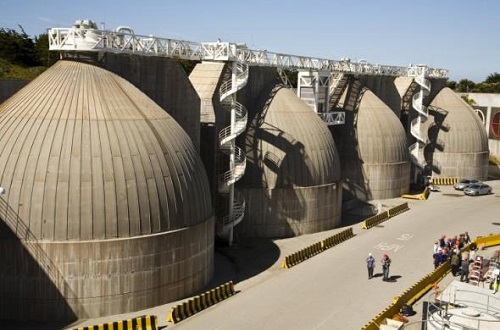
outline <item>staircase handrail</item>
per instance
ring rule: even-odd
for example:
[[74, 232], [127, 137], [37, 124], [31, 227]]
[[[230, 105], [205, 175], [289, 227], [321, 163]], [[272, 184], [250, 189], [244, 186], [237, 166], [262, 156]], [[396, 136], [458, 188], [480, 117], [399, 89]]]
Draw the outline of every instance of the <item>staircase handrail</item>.
[[219, 176], [219, 182], [225, 185], [231, 184], [239, 180], [243, 175], [245, 171], [246, 167], [246, 156], [241, 148], [234, 146], [234, 155], [235, 153], [234, 162], [234, 167], [226, 171]]
[[249, 71], [248, 66], [244, 63], [236, 63], [236, 78], [234, 84], [233, 83], [232, 78], [224, 82], [219, 89], [220, 93], [220, 98], [222, 102], [229, 97], [228, 96], [235, 93], [245, 87], [248, 80]]
[[221, 221], [217, 225], [219, 226], [218, 231], [225, 231], [229, 227], [233, 227], [240, 223], [243, 220], [246, 206], [245, 200], [243, 195], [239, 191], [235, 190], [235, 196], [234, 201], [232, 206], [233, 212], [232, 214], [229, 214], [223, 217]]
[[248, 116], [247, 109], [243, 105], [237, 102], [232, 105], [235, 111], [235, 123], [234, 128], [228, 126], [223, 129], [219, 132], [219, 142], [222, 147], [225, 144], [230, 140], [235, 138], [242, 133], [243, 133], [246, 128]]

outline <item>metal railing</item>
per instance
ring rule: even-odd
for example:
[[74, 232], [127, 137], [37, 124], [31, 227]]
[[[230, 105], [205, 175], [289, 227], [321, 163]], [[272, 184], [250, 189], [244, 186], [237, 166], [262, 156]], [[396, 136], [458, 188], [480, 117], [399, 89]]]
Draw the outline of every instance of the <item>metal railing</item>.
[[[88, 19], [84, 21], [77, 21], [71, 28], [52, 28], [48, 30], [49, 49], [54, 51], [79, 52], [85, 51], [92, 52], [130, 53], [148, 56], [160, 56], [193, 60], [231, 61], [244, 63], [251, 66], [269, 66], [288, 69], [302, 69], [366, 75], [395, 76], [414, 76], [413, 72], [420, 66], [411, 66], [406, 67], [389, 65], [373, 64], [366, 61], [352, 61], [347, 58], [336, 60], [278, 53], [261, 50], [252, 50], [247, 48], [245, 44], [228, 42], [195, 42], [157, 37], [152, 35], [146, 36], [135, 34], [131, 28], [125, 27], [118, 28], [114, 31], [97, 29], [96, 24]], [[436, 78], [448, 78], [448, 70], [432, 68], [428, 68], [426, 76]]]

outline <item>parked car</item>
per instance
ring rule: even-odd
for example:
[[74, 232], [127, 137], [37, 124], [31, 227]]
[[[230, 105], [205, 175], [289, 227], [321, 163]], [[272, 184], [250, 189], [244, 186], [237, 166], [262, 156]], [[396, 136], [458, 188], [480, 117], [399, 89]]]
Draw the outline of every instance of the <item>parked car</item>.
[[464, 189], [464, 194], [472, 196], [482, 195], [486, 195], [491, 193], [492, 191], [492, 187], [484, 183], [473, 183], [475, 184], [471, 184], [465, 188]]
[[480, 183], [480, 181], [476, 179], [461, 179], [453, 186], [455, 190], [462, 190], [468, 186], [468, 185], [476, 183]]

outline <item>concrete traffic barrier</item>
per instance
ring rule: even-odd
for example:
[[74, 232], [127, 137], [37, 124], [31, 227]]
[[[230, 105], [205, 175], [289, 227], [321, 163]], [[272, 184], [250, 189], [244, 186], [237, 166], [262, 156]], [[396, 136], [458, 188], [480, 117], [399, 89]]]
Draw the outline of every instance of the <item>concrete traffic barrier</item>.
[[430, 183], [432, 184], [439, 185], [453, 185], [457, 183], [458, 182], [458, 178], [456, 177], [433, 177], [430, 179]]
[[388, 219], [389, 219], [389, 214], [386, 210], [385, 212], [383, 212], [368, 218], [364, 220], [361, 224], [362, 229], [368, 229], [375, 226]]
[[325, 250], [334, 246], [354, 236], [352, 228], [347, 229], [319, 242], [313, 244], [309, 246], [290, 255], [286, 256], [282, 263], [282, 268], [289, 268], [314, 256], [321, 253]]
[[408, 203], [406, 202], [388, 210], [388, 214], [389, 218], [391, 218], [399, 214], [408, 210], [409, 210]]
[[157, 330], [158, 328], [157, 315], [145, 315], [142, 316], [125, 320], [117, 321], [110, 323], [101, 324], [97, 325], [75, 328], [72, 330], [101, 330], [105, 329], [110, 330]]
[[234, 286], [232, 281], [231, 281], [224, 284], [202, 294], [181, 303], [171, 308], [171, 309], [167, 317], [167, 322], [177, 323], [217, 303], [230, 297], [235, 294]]
[[336, 234], [321, 241], [321, 246], [323, 247], [323, 251], [334, 246], [354, 236], [352, 228], [349, 228]]

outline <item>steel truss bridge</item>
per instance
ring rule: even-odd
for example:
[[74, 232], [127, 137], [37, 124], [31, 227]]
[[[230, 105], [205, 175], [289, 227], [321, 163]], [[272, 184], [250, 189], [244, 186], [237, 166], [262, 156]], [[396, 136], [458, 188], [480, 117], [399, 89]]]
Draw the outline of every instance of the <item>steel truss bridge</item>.
[[[76, 21], [74, 26], [70, 28], [53, 28], [49, 30], [49, 49], [56, 51], [82, 51], [136, 54], [146, 56], [157, 56], [200, 61], [210, 60], [215, 61], [230, 61], [243, 62], [251, 66], [268, 66], [292, 70], [309, 70], [364, 75], [397, 76], [412, 76], [413, 66], [408, 67], [374, 64], [369, 63], [364, 60], [354, 62], [349, 59], [334, 60], [293, 55], [257, 50], [248, 49], [245, 44], [226, 42], [196, 42], [163, 38], [152, 36], [136, 35], [130, 27], [118, 27], [115, 31], [105, 30], [98, 30], [96, 24], [89, 20]], [[427, 68], [427, 76], [431, 78], [447, 78], [448, 70]]]

